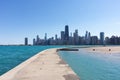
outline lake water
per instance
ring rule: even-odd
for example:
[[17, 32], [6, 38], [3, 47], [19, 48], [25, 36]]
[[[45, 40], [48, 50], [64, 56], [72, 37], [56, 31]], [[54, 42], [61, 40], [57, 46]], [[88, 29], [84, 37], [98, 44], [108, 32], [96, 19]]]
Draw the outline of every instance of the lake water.
[[62, 58], [66, 61], [77, 74], [80, 78], [80, 80], [120, 80], [120, 53], [112, 54], [96, 53], [88, 52], [82, 49], [78, 50], [80, 51], [60, 51], [59, 53]]

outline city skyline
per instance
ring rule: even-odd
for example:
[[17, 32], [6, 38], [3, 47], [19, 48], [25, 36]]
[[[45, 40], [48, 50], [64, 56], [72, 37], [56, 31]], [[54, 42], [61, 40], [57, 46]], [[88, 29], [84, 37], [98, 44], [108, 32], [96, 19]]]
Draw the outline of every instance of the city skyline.
[[24, 45], [105, 45], [103, 46], [108, 45], [120, 45], [120, 36], [116, 36], [112, 35], [111, 37], [105, 36], [105, 33], [104, 32], [100, 32], [99, 35], [100, 36], [94, 35], [92, 35], [91, 32], [87, 31], [86, 32], [84, 35], [84, 36], [79, 34], [78, 32], [80, 31], [77, 29], [76, 28], [74, 32], [70, 32], [69, 29], [69, 25], [65, 25], [65, 29], [61, 31], [60, 30], [60, 35], [59, 37], [56, 33], [55, 35], [51, 37], [47, 37], [47, 33], [45, 33], [44, 38], [39, 37], [39, 35], [37, 35], [37, 36], [33, 38], [33, 44], [29, 44], [28, 37], [25, 37], [24, 41]]
[[[50, 37], [54, 35], [58, 32], [64, 29], [64, 25], [68, 24], [71, 32], [74, 32], [75, 29], [78, 29], [80, 31], [78, 32], [80, 35], [84, 35], [86, 30], [90, 32], [94, 35], [99, 36], [99, 32], [105, 32], [105, 35], [111, 37], [109, 36], [115, 35], [120, 36], [120, 30], [119, 32], [120, 26], [120, 15], [119, 17], [120, 11], [120, 4], [119, 6], [120, 0], [56, 0], [58, 1], [54, 0], [1, 0], [0, 3], [0, 44], [23, 44], [24, 42], [24, 37], [29, 37], [29, 41], [32, 45], [32, 38], [37, 35], [38, 35], [42, 38], [44, 38], [45, 31], [46, 32], [48, 37]], [[59, 32], [57, 35], [60, 34]]]
[[[48, 37], [47, 38], [47, 33], [45, 33], [44, 38], [39, 37], [39, 35], [35, 35], [37, 36], [33, 38], [33, 44], [29, 44], [28, 37], [25, 37], [24, 44], [25, 45], [105, 45], [105, 33], [104, 32], [100, 32], [100, 36], [92, 35], [90, 32], [86, 31], [87, 32], [83, 35], [81, 35], [77, 32], [79, 32], [78, 29], [74, 29], [76, 30], [74, 32], [70, 32], [69, 29], [69, 25], [65, 25], [65, 26], [64, 30], [60, 31], [60, 35], [59, 33], [60, 36], [56, 35], [58, 34], [57, 32], [54, 36]], [[108, 42], [108, 40], [106, 41], [109, 43], [111, 44], [112, 43]]]

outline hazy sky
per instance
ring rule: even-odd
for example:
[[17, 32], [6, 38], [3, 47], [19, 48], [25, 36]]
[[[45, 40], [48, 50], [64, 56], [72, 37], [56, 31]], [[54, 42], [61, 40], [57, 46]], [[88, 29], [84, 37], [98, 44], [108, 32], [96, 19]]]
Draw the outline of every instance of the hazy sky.
[[41, 38], [44, 38], [44, 34], [47, 33], [48, 33], [48, 37], [51, 37], [57, 34], [60, 36], [60, 31], [63, 30], [65, 25], [68, 24], [70, 29], [70, 32], [74, 32], [75, 28], [79, 30], [79, 35], [83, 36], [84, 35], [86, 30], [90, 31], [92, 35], [98, 35], [99, 37], [99, 32], [105, 32], [106, 37], [107, 36], [116, 35], [120, 36], [120, 0], [0, 0], [0, 44], [20, 44], [24, 43], [24, 37], [28, 37], [31, 44], [33, 38], [36, 37], [37, 33]]

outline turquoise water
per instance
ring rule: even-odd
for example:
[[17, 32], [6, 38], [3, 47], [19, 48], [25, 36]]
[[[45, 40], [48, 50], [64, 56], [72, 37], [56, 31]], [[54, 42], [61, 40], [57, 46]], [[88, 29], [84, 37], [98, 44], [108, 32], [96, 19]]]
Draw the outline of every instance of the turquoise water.
[[77, 74], [80, 78], [80, 80], [120, 80], [120, 53], [112, 54], [96, 53], [87, 52], [84, 50], [80, 49], [80, 50], [75, 52], [73, 51], [61, 51], [59, 52], [61, 57], [68, 63]]
[[41, 51], [49, 48], [54, 48], [63, 47], [61, 46], [0, 46], [0, 75], [1, 75], [9, 70], [13, 68], [19, 64], [32, 56]]

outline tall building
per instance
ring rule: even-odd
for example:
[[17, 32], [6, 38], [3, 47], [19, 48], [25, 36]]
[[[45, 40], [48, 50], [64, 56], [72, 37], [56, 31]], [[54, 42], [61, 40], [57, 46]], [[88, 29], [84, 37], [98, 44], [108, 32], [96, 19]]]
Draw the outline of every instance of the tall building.
[[36, 37], [36, 45], [39, 45], [40, 39], [38, 34]]
[[87, 44], [88, 40], [88, 31], [86, 31], [85, 36], [85, 44]]
[[25, 43], [23, 44], [28, 45], [28, 39], [29, 38], [25, 37]]
[[79, 44], [79, 40], [78, 31], [77, 28], [74, 33], [74, 44], [77, 45]]
[[69, 38], [69, 44], [72, 45], [74, 44], [74, 40], [72, 36], [72, 32], [71, 31]]
[[98, 45], [98, 37], [96, 36], [91, 36], [91, 44], [94, 45]]
[[67, 25], [65, 25], [65, 40], [68, 41], [69, 39], [69, 26]]
[[105, 44], [110, 44], [110, 39], [111, 38], [107, 37], [105, 39]]
[[86, 31], [85, 35], [85, 39], [87, 39], [88, 35], [88, 31]]
[[45, 38], [44, 38], [46, 42], [47, 38], [47, 33], [45, 33]]
[[86, 45], [90, 44], [90, 39], [91, 35], [90, 32], [86, 31], [85, 38], [85, 44], [88, 44]]
[[55, 38], [55, 40], [58, 40], [57, 35], [56, 33]]
[[58, 43], [58, 38], [56, 33], [55, 38], [55, 42], [54, 40], [56, 46]]
[[100, 44], [103, 45], [104, 43], [104, 32], [100, 32]]
[[69, 26], [67, 24], [65, 27], [65, 44], [68, 45], [69, 43]]
[[36, 42], [34, 37], [33, 41], [33, 45], [36, 45]]
[[88, 36], [88, 44], [90, 44], [91, 40], [91, 33], [89, 31]]
[[65, 39], [65, 32], [63, 31], [61, 31], [61, 44], [63, 44]]
[[65, 36], [65, 32], [63, 31], [61, 31], [61, 40], [64, 40]]

